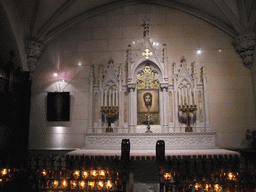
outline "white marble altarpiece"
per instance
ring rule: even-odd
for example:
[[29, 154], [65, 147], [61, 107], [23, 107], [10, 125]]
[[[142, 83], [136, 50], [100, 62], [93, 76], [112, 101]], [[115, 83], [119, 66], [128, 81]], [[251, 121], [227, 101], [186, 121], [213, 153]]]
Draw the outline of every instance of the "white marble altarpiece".
[[[185, 58], [181, 59], [180, 63], [169, 63], [167, 55], [167, 48], [164, 43], [161, 55], [156, 51], [149, 35], [149, 25], [145, 21], [144, 28], [143, 41], [139, 42], [137, 53], [139, 52], [135, 58], [132, 58], [133, 52], [130, 45], [128, 45], [126, 61], [118, 67], [111, 58], [107, 64], [99, 67], [99, 70], [95, 70], [91, 66], [90, 78], [89, 127], [87, 133], [84, 134], [85, 142], [85, 148], [92, 147], [92, 142], [94, 150], [97, 146], [100, 148], [104, 145], [114, 148], [113, 143], [121, 143], [121, 139], [125, 138], [134, 141], [134, 145], [130, 142], [133, 149], [139, 149], [143, 148], [147, 149], [154, 146], [150, 141], [148, 147], [145, 143], [140, 146], [139, 142], [145, 140], [150, 140], [154, 141], [158, 138], [165, 138], [170, 145], [165, 147], [172, 149], [172, 147], [185, 148], [193, 147], [194, 148], [213, 148], [217, 147], [216, 140], [216, 133], [210, 131], [207, 94], [206, 73], [203, 66], [200, 70], [200, 74], [196, 74], [196, 67], [195, 62], [188, 65]], [[106, 133], [106, 129], [108, 125], [107, 117], [101, 113], [101, 106], [114, 106], [118, 107], [118, 113], [111, 118], [111, 126], [113, 129], [113, 133]], [[188, 114], [182, 113], [179, 109], [179, 105], [196, 105], [197, 110]], [[150, 128], [153, 133], [149, 134], [145, 133], [147, 129], [147, 113], [150, 113]], [[193, 132], [185, 132], [188, 115]], [[149, 92], [150, 103], [146, 103], [146, 96]]]

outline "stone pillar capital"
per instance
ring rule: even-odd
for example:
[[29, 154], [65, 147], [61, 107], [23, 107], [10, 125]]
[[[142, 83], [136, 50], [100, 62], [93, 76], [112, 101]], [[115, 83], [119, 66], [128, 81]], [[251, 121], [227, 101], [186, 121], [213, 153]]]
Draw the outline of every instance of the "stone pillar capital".
[[30, 72], [33, 72], [35, 69], [35, 64], [38, 60], [42, 53], [45, 48], [44, 44], [42, 42], [35, 40], [27, 40], [26, 42], [25, 49], [27, 57], [27, 66]]
[[241, 34], [235, 37], [232, 43], [235, 48], [235, 49], [240, 55], [243, 60], [244, 65], [250, 69], [253, 62], [253, 56], [256, 39], [256, 34], [254, 33], [247, 33], [245, 34]]
[[135, 83], [128, 83], [127, 86], [129, 91], [132, 91], [130, 90], [135, 91], [136, 85]]
[[160, 83], [160, 87], [162, 91], [167, 91], [168, 87], [168, 83]]

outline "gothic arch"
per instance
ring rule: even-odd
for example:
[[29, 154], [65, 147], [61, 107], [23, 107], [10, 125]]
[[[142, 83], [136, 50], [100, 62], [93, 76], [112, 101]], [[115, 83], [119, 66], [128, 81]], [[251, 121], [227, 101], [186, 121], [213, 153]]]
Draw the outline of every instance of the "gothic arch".
[[158, 74], [158, 79], [159, 83], [163, 81], [164, 80], [163, 75], [163, 70], [161, 70], [161, 66], [160, 66], [154, 62], [148, 59], [149, 60], [145, 60], [139, 63], [140, 62], [137, 62], [138, 64], [134, 66], [134, 71], [132, 73], [132, 78], [135, 84], [136, 82], [137, 84], [138, 79], [137, 75], [139, 72], [140, 71], [144, 69], [145, 67], [145, 66], [149, 65], [153, 71], [154, 69]]

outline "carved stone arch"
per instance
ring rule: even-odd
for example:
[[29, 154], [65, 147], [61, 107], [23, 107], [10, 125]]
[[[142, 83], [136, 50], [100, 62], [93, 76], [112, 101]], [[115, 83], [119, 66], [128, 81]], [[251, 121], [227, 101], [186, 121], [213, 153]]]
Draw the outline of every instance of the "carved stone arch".
[[193, 80], [191, 76], [188, 71], [189, 70], [182, 70], [178, 76], [180, 76], [178, 78], [177, 85], [180, 85], [181, 82], [185, 80], [189, 82], [193, 87], [194, 85]]
[[118, 85], [118, 80], [114, 72], [115, 71], [111, 71], [109, 70], [106, 75], [104, 80], [103, 81], [103, 88], [106, 87], [111, 81], [114, 85], [115, 83], [116, 88]]
[[132, 73], [132, 81], [133, 83], [137, 83], [138, 79], [137, 75], [139, 72], [144, 70], [145, 66], [149, 65], [150, 66], [152, 71], [156, 71], [158, 75], [158, 78], [157, 79], [159, 83], [163, 82], [164, 81], [163, 70], [161, 70], [161, 67], [154, 62], [150, 60], [145, 60], [143, 61], [137, 65], [137, 66]]

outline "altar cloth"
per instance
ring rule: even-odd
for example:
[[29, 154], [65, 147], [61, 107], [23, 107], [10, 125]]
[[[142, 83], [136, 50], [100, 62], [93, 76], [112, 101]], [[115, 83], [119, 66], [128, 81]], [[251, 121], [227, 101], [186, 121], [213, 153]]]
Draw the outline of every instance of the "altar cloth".
[[[165, 150], [165, 158], [177, 158], [181, 159], [186, 157], [195, 158], [219, 158], [220, 156], [225, 157], [235, 157], [240, 156], [240, 153], [235, 151], [224, 149], [200, 149], [196, 150], [192, 149], [194, 150]], [[68, 153], [67, 154], [67, 155], [72, 156], [84, 156], [93, 159], [100, 157], [108, 158], [112, 159], [116, 158], [120, 159], [121, 157], [121, 150], [103, 150], [81, 149], [77, 149]], [[137, 159], [141, 160], [145, 159], [154, 160], [156, 155], [156, 151], [154, 150], [130, 150], [130, 158], [133, 159]]]

